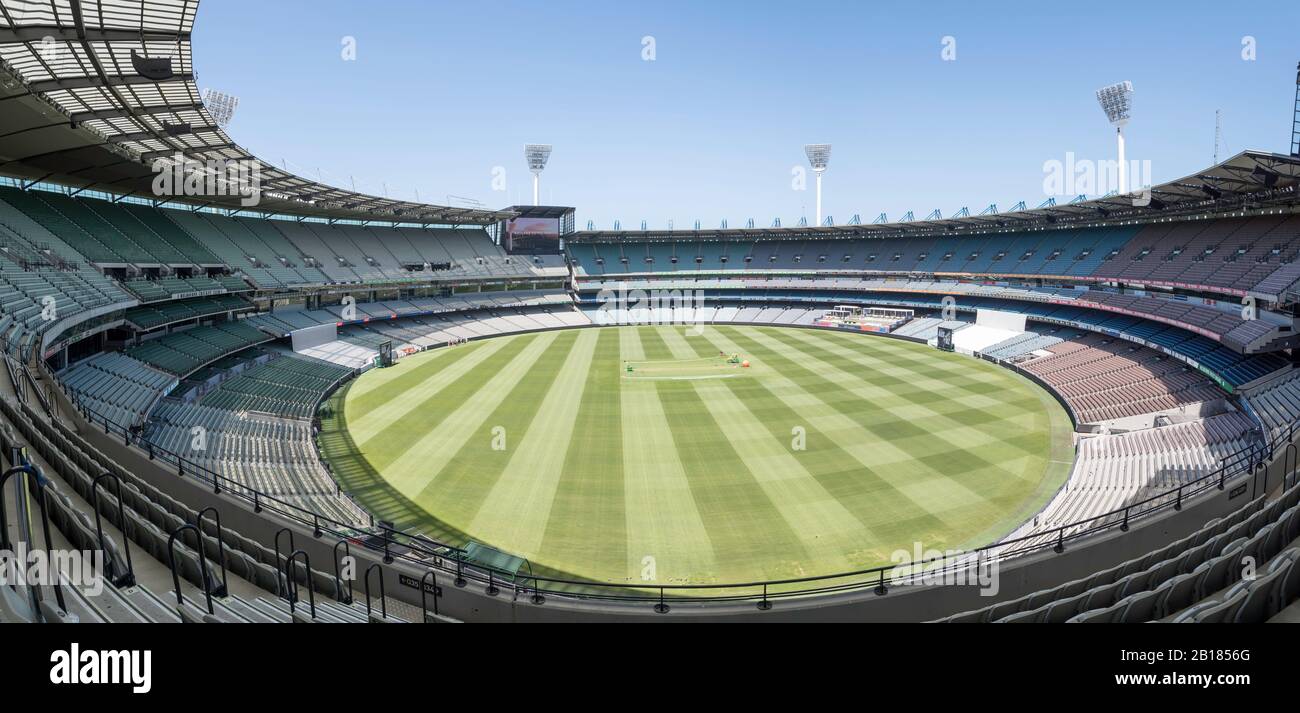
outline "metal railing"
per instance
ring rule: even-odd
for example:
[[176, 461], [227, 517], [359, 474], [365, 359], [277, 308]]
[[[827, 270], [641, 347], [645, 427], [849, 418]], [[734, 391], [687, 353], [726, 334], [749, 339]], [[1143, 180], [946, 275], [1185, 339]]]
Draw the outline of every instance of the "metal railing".
[[[28, 495], [32, 490], [36, 491], [35, 503], [38, 507], [45, 551], [49, 556], [54, 551], [54, 542], [51, 537], [49, 492], [50, 484], [40, 469], [23, 456], [14, 465], [0, 474], [0, 548], [10, 552], [14, 549], [5, 524], [9, 522], [4, 489], [13, 476], [26, 476], [32, 480], [24, 482], [22, 495]], [[51, 585], [59, 609], [66, 612], [67, 608], [62, 579], [56, 579]], [[25, 535], [20, 530], [20, 537]], [[31, 540], [34, 544], [34, 536]]]
[[[196, 525], [187, 523], [178, 527], [170, 533], [167, 542], [168, 565], [172, 575], [174, 591], [176, 596], [178, 611], [183, 608], [185, 603], [181, 581], [181, 571], [176, 560], [175, 551], [176, 545], [182, 533], [188, 530], [194, 532], [197, 542], [197, 553], [202, 591], [204, 595], [207, 614], [211, 616], [215, 614], [212, 600], [214, 593], [203, 542], [203, 533]], [[223, 577], [225, 577], [225, 564], [221, 562]]]
[[117, 587], [122, 588], [134, 586], [136, 582], [130, 551], [130, 538], [126, 536], [126, 507], [122, 495], [122, 479], [114, 473], [105, 471], [93, 479], [91, 487], [92, 496], [91, 500], [95, 516], [96, 532], [100, 551], [107, 552], [102, 524], [100, 490], [100, 482], [107, 478], [115, 485], [114, 496], [117, 500], [115, 524], [122, 536], [122, 544], [125, 557], [126, 570], [111, 581]]

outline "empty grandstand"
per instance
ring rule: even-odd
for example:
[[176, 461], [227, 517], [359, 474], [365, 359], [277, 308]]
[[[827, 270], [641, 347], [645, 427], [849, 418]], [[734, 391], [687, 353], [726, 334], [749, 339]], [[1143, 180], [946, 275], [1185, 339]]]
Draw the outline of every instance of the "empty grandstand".
[[[66, 576], [27, 589], [0, 583], [0, 621], [241, 623], [663, 620], [1041, 622], [1300, 621], [1300, 368], [1300, 156], [1248, 149], [1188, 176], [1153, 184], [1147, 206], [1118, 193], [914, 220], [707, 228], [573, 230], [574, 209], [544, 206], [491, 210], [448, 194], [448, 206], [340, 188], [248, 153], [206, 109], [195, 81], [190, 44], [198, 3], [181, 0], [86, 2], [0, 0], [0, 348], [0, 447], [9, 468], [0, 485], [4, 543], [99, 553], [102, 592]], [[242, 161], [258, 168], [260, 204], [242, 205], [239, 195], [167, 195], [153, 189], [158, 163]], [[948, 581], [994, 572], [996, 593]]]

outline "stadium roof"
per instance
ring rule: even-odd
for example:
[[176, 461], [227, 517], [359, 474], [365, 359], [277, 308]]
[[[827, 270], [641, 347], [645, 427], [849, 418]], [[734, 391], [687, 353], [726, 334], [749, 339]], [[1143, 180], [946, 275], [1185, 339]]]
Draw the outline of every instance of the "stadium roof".
[[[489, 224], [510, 217], [512, 213], [430, 205], [353, 192], [303, 178], [252, 156], [220, 129], [204, 107], [193, 70], [190, 38], [199, 0], [0, 0], [0, 174], [117, 194], [153, 198], [154, 162], [181, 155], [197, 162], [239, 161], [256, 170], [261, 190], [257, 211], [357, 220], [453, 224]], [[237, 210], [251, 209], [240, 195], [206, 195], [174, 198], [185, 203]]]
[[516, 213], [521, 217], [546, 218], [562, 218], [577, 211], [574, 207], [554, 206], [512, 206], [505, 209]]
[[1169, 217], [1226, 213], [1243, 209], [1285, 206], [1295, 209], [1300, 178], [1300, 157], [1256, 151], [1244, 151], [1222, 163], [1183, 178], [1151, 187], [1147, 205], [1135, 205], [1135, 194], [1114, 195], [1003, 213], [989, 211], [983, 214], [903, 222], [826, 226], [709, 229], [580, 231], [567, 238], [575, 242], [626, 239], [674, 240], [772, 239], [879, 238], [1024, 230], [1057, 227], [1151, 221]]

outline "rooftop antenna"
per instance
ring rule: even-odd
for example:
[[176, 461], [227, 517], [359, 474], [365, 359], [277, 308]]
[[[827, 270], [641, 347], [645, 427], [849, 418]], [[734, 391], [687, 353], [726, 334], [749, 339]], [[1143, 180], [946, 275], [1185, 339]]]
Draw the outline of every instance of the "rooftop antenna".
[[[482, 209], [486, 208], [485, 204], [474, 198], [467, 197], [450, 194], [446, 194], [446, 205], [450, 206], [463, 207]], [[418, 199], [418, 190], [417, 192], [417, 201]]]
[[540, 175], [545, 168], [552, 150], [552, 145], [532, 144], [526, 144], [524, 148], [525, 157], [529, 168], [533, 175], [533, 206], [539, 206]]
[[803, 147], [809, 162], [816, 175], [816, 224], [820, 225], [822, 221], [822, 177], [827, 168], [831, 151], [831, 144], [810, 144]]
[[1125, 81], [1098, 89], [1095, 96], [1111, 124], [1116, 127], [1118, 154], [1119, 182], [1118, 193], [1127, 194], [1127, 168], [1125, 158], [1125, 144], [1123, 128], [1131, 118], [1133, 87], [1131, 81]]
[[1218, 165], [1222, 140], [1221, 125], [1221, 110], [1216, 110], [1214, 142], [1214, 152], [1213, 165]]

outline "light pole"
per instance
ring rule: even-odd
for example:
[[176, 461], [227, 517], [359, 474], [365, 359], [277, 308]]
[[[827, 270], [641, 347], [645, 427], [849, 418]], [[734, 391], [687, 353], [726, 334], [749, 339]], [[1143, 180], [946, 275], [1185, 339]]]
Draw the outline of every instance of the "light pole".
[[1296, 87], [1295, 104], [1293, 118], [1293, 126], [1291, 148], [1291, 155], [1300, 157], [1300, 64], [1297, 65]]
[[1125, 144], [1123, 128], [1131, 118], [1133, 87], [1129, 80], [1098, 89], [1095, 96], [1111, 124], [1116, 127], [1117, 143], [1118, 147], [1119, 193], [1124, 194], [1128, 193], [1127, 180], [1127, 169], [1125, 155]]
[[552, 150], [552, 145], [526, 144], [524, 148], [526, 161], [533, 176], [533, 206], [539, 205], [540, 176], [546, 165]]
[[816, 175], [816, 225], [820, 226], [822, 221], [822, 175], [826, 171], [831, 151], [831, 144], [810, 144], [803, 147], [809, 162]]

